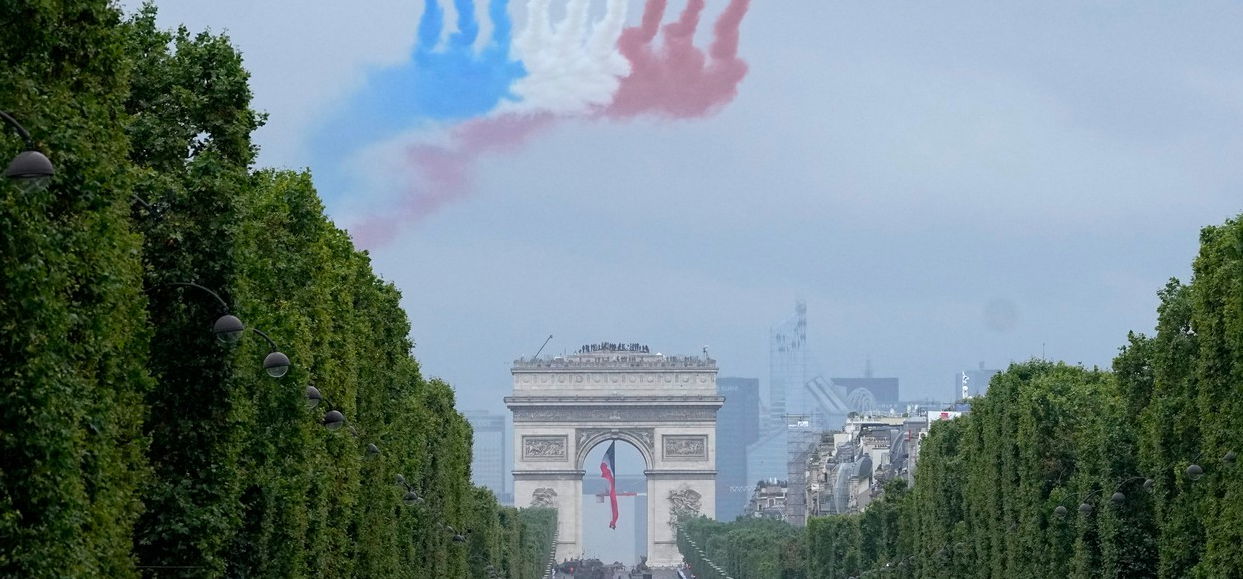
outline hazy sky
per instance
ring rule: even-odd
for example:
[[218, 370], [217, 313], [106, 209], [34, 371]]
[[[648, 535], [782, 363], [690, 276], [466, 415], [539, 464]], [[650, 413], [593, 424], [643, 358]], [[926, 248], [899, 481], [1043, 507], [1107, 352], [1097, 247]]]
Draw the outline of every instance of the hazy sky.
[[[750, 65], [735, 100], [707, 117], [679, 121], [646, 116], [622, 121], [585, 118], [547, 125], [506, 151], [476, 159], [460, 196], [401, 224], [397, 237], [372, 249], [376, 270], [402, 290], [424, 372], [453, 382], [462, 407], [503, 411], [513, 358], [531, 354], [553, 333], [547, 354], [602, 340], [647, 343], [656, 351], [689, 355], [708, 345], [723, 374], [768, 379], [768, 328], [790, 316], [797, 298], [807, 301], [809, 345], [827, 376], [860, 375], [869, 355], [878, 375], [900, 377], [903, 397], [949, 397], [956, 371], [1039, 356], [1107, 366], [1128, 330], [1151, 331], [1158, 290], [1170, 276], [1188, 277], [1200, 227], [1235, 216], [1243, 198], [1243, 37], [1237, 33], [1243, 6], [1232, 2], [1043, 2], [1024, 7], [1002, 2], [877, 3], [818, 0], [754, 0], [741, 26], [740, 56]], [[162, 25], [227, 31], [246, 58], [258, 107], [271, 117], [257, 136], [263, 166], [311, 167], [334, 218], [347, 227], [363, 216], [398, 212], [403, 169], [395, 157], [334, 150], [334, 143], [362, 144], [388, 111], [361, 105], [356, 95], [386, 69], [408, 67], [423, 3], [387, 0], [365, 3], [221, 0], [159, 2]], [[711, 22], [727, 2], [710, 0], [699, 44], [707, 45]], [[399, 138], [418, 140], [444, 134], [441, 127], [412, 127]], [[513, 0], [509, 7], [520, 30], [526, 2]], [[634, 0], [626, 23], [636, 25], [643, 3]], [[684, 2], [672, 0], [670, 21]]]

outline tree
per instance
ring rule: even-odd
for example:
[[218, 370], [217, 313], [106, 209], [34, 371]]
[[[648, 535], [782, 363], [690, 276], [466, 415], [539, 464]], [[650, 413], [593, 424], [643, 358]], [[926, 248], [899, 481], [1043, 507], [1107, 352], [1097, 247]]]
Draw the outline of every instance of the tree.
[[[139, 239], [131, 230], [126, 207], [134, 173], [126, 160], [127, 142], [122, 129], [129, 68], [117, 11], [105, 2], [68, 1], [53, 3], [6, 3], [0, 7], [0, 22], [23, 22], [0, 35], [0, 110], [13, 112], [53, 161], [58, 172], [46, 191], [22, 191], [8, 182], [0, 184], [0, 380], [0, 457], [0, 546], [0, 575], [28, 577], [89, 576], [133, 576], [129, 534], [140, 509], [136, 491], [147, 481], [142, 396], [151, 386], [147, 368], [148, 331], [140, 280]], [[11, 159], [23, 145], [6, 126], [0, 136], [0, 158]]]

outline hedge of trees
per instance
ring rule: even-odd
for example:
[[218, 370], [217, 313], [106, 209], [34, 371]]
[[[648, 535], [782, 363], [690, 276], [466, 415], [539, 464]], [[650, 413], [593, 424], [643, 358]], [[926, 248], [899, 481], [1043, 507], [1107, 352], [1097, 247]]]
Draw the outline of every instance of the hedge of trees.
[[800, 532], [782, 524], [694, 522], [683, 529], [729, 576], [754, 578], [939, 577], [1237, 577], [1243, 562], [1243, 467], [1235, 458], [1243, 448], [1243, 395], [1243, 221], [1238, 218], [1204, 229], [1190, 284], [1172, 280], [1160, 291], [1155, 335], [1129, 334], [1110, 370], [1092, 369], [1039, 359], [1014, 365], [992, 379], [987, 395], [973, 399], [971, 413], [956, 420], [936, 423], [922, 445], [914, 487], [888, 486], [882, 500], [862, 514], [811, 519]]
[[[308, 172], [257, 170], [251, 134], [265, 119], [250, 107], [249, 76], [226, 36], [159, 30], [151, 5], [126, 19], [105, 0], [0, 4], [0, 21], [24, 23], [0, 35], [0, 108], [17, 116], [56, 165], [56, 178], [43, 190], [0, 184], [0, 538], [0, 575], [28, 577], [109, 576], [540, 577], [555, 530], [555, 512], [501, 507], [490, 492], [470, 484], [471, 431], [448, 384], [420, 376], [398, 290], [372, 272], [368, 256], [327, 219]], [[227, 310], [250, 328], [235, 345], [216, 340], [211, 324]], [[259, 330], [293, 361], [287, 375], [273, 379], [260, 364], [273, 348]], [[0, 159], [10, 159], [25, 146], [7, 127], [0, 135]], [[319, 423], [329, 408], [344, 413], [348, 426], [332, 432]], [[326, 401], [311, 409], [306, 387], [317, 387]]]

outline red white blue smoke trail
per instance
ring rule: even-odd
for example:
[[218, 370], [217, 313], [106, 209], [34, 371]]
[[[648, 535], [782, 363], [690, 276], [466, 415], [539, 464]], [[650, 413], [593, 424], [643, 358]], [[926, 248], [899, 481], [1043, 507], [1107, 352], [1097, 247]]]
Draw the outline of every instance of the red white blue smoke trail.
[[[592, 17], [592, 0], [565, 0], [561, 18], [553, 18], [553, 0], [528, 0], [525, 27], [513, 37], [508, 0], [490, 0], [487, 13], [492, 25], [491, 37], [480, 43], [474, 0], [454, 0], [456, 31], [445, 36], [445, 12], [439, 0], [426, 0], [413, 54], [407, 65], [376, 74], [346, 108], [371, 112], [373, 122], [329, 123], [318, 146], [340, 157], [369, 147], [386, 146], [400, 150], [401, 193], [384, 207], [371, 207], [371, 217], [351, 227], [362, 246], [382, 246], [410, 224], [469, 192], [473, 163], [483, 155], [514, 148], [558, 119], [619, 120], [645, 116], [674, 119], [698, 118], [713, 114], [733, 100], [748, 68], [738, 55], [740, 27], [751, 0], [731, 0], [717, 18], [707, 51], [695, 46], [694, 39], [706, 6], [705, 0], [687, 0], [676, 20], [665, 24], [668, 0], [647, 0], [637, 26], [626, 27], [629, 0], [603, 0], [603, 11]], [[411, 145], [410, 134], [436, 137]]]

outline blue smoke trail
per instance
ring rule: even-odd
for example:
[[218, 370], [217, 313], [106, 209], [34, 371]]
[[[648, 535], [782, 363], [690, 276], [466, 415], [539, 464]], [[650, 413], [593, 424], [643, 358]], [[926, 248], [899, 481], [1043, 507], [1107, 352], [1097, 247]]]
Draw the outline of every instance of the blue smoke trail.
[[334, 198], [340, 191], [325, 190], [325, 183], [340, 182], [334, 174], [340, 168], [332, 166], [360, 148], [431, 121], [454, 121], [485, 115], [505, 101], [518, 101], [510, 87], [527, 73], [522, 63], [511, 58], [512, 26], [508, 11], [508, 0], [491, 0], [488, 12], [493, 25], [491, 37], [480, 50], [474, 49], [479, 33], [474, 0], [454, 0], [457, 16], [456, 31], [440, 46], [445, 24], [445, 13], [439, 0], [426, 0], [418, 26], [418, 34], [411, 59], [402, 66], [375, 72], [361, 90], [343, 106], [312, 140], [313, 153], [320, 162], [316, 167], [323, 195]]

